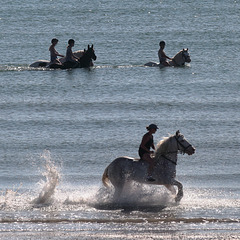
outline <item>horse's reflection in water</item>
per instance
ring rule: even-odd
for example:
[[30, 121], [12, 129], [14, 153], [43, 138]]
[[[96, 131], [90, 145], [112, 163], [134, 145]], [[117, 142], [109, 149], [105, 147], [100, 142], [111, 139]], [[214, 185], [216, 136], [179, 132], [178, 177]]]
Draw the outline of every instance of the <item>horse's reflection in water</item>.
[[[157, 148], [154, 155], [155, 167], [154, 166], [153, 177], [157, 180], [153, 182], [149, 182], [146, 180], [147, 174], [148, 163], [141, 160], [137, 160], [129, 157], [121, 157], [114, 160], [105, 170], [102, 177], [103, 184], [108, 187], [108, 179], [115, 188], [114, 199], [116, 202], [120, 197], [123, 190], [125, 184], [131, 180], [142, 183], [147, 184], [163, 185], [175, 195], [175, 201], [178, 202], [182, 199], [183, 195], [183, 187], [181, 183], [175, 179], [176, 175], [177, 154], [180, 152], [190, 155], [194, 154], [195, 149], [184, 137], [178, 130], [176, 134], [165, 138], [158, 143]], [[174, 186], [177, 186], [178, 191], [177, 194]]]

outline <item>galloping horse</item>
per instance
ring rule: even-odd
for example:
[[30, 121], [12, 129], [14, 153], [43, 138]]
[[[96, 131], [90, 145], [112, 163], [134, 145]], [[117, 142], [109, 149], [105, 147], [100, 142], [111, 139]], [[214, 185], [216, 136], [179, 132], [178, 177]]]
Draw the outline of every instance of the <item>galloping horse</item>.
[[93, 59], [94, 61], [98, 58], [96, 57], [94, 49], [92, 44], [91, 48], [88, 44], [88, 48], [86, 51], [85, 48], [82, 52], [82, 50], [74, 52], [74, 55], [79, 58], [79, 61], [77, 63], [67, 62], [65, 61], [65, 57], [59, 59], [62, 64], [63, 65], [57, 64], [51, 64], [49, 61], [45, 60], [39, 60], [31, 64], [30, 67], [39, 67], [54, 68], [54, 69], [58, 68], [62, 69], [75, 68], [88, 68], [93, 66]]
[[[142, 160], [139, 160], [128, 157], [120, 157], [114, 160], [105, 170], [102, 177], [102, 181], [105, 186], [108, 187], [108, 181], [110, 181], [115, 188], [114, 199], [118, 199], [123, 191], [124, 185], [127, 181], [131, 181], [131, 180], [146, 184], [150, 184], [163, 185], [175, 195], [175, 201], [179, 203], [183, 196], [183, 186], [180, 182], [175, 179], [176, 175], [177, 155], [179, 152], [186, 153], [190, 155], [194, 154], [195, 149], [184, 137], [178, 130], [176, 134], [169, 137], [166, 137], [158, 143], [154, 156], [155, 165], [153, 173], [153, 177], [156, 178], [154, 182], [147, 181], [147, 175], [148, 163]], [[177, 186], [178, 190], [177, 195], [175, 188], [172, 186]]]
[[[188, 47], [187, 49], [184, 49], [178, 52], [172, 59], [172, 60], [169, 61], [169, 66], [177, 67], [184, 66], [185, 64], [185, 62], [190, 63], [191, 61], [190, 55], [188, 51]], [[149, 62], [145, 64], [143, 65], [145, 66], [154, 67], [161, 66], [159, 67], [163, 66], [162, 64], [154, 62]]]

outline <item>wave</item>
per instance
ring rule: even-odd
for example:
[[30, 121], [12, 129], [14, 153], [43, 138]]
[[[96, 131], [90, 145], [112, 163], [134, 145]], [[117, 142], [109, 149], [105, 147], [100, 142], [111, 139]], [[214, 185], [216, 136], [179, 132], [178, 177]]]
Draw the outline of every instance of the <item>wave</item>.
[[[188, 189], [180, 205], [176, 204], [173, 196], [168, 193], [165, 189], [157, 186], [149, 186], [133, 183], [129, 186], [131, 190], [126, 189], [126, 193], [122, 197], [113, 202], [113, 188], [108, 189], [94, 185], [92, 186], [87, 185], [77, 186], [67, 185], [59, 186], [61, 178], [61, 169], [53, 162], [50, 151], [45, 150], [40, 158], [44, 160], [44, 170], [42, 171], [43, 179], [38, 183], [39, 188], [33, 192], [21, 192], [21, 185], [14, 189], [8, 189], [0, 197], [0, 223], [58, 223], [62, 222], [81, 223], [142, 223], [146, 222], [153, 223], [194, 223], [198, 224], [213, 223], [239, 223], [240, 219], [236, 212], [239, 207], [239, 200], [225, 195], [220, 191], [221, 197], [217, 197], [218, 192], [200, 189]], [[41, 214], [43, 211], [49, 213], [47, 217]], [[58, 210], [58, 215], [51, 214]], [[184, 213], [179, 215], [179, 211]], [[194, 211], [197, 215], [193, 216]]]
[[[31, 67], [27, 64], [0, 64], [0, 72], [18, 71], [53, 71], [56, 69], [45, 68], [41, 67], [35, 68], [37, 67]], [[129, 65], [125, 64], [127, 65], [94, 65], [93, 69], [106, 69], [110, 68], [114, 69], [128, 68], [141, 67], [145, 67], [144, 65], [140, 65], [138, 64], [134, 65], [130, 64]]]
[[18, 71], [16, 72], [25, 71], [44, 71], [48, 69], [44, 68], [46, 69], [42, 68], [32, 68], [28, 66], [30, 65], [24, 64], [1, 64], [0, 67], [0, 72], [7, 72]]
[[38, 219], [10, 219], [6, 218], [6, 219], [2, 218], [1, 220], [0, 218], [0, 223], [63, 223], [61, 222], [69, 223], [67, 222], [74, 223], [127, 223], [182, 223], [193, 224], [198, 223], [196, 224], [217, 223], [240, 223], [240, 219], [222, 218], [224, 219], [212, 218], [113, 218], [109, 219], [101, 218], [77, 218], [72, 219], [66, 218], [60, 218]]

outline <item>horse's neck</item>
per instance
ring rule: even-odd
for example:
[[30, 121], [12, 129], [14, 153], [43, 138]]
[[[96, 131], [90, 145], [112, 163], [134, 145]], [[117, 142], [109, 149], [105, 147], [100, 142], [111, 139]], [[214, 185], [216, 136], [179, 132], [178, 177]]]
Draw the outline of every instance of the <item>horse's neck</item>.
[[156, 162], [161, 162], [166, 160], [169, 159], [174, 162], [177, 161], [177, 157], [178, 149], [175, 137], [171, 137], [167, 139], [168, 140], [163, 141], [157, 150], [154, 158]]
[[171, 61], [171, 65], [174, 66], [180, 66], [184, 63], [182, 57], [182, 55], [181, 51], [175, 55]]
[[89, 52], [85, 52], [81, 58], [80, 57], [80, 61], [81, 67], [88, 67], [92, 66], [92, 60], [90, 56]]
[[81, 58], [83, 56], [84, 52], [83, 50], [78, 50], [80, 51], [77, 51], [73, 53], [76, 57]]
[[[74, 55], [79, 58], [83, 56], [84, 50], [80, 50], [73, 52]], [[66, 61], [66, 57], [63, 57], [59, 59], [61, 63], [64, 63]]]
[[163, 163], [161, 162], [168, 160], [166, 161], [175, 162], [176, 164], [177, 160], [177, 151], [174, 151], [170, 152], [162, 153], [161, 155], [155, 156], [154, 161], [157, 163]]
[[90, 62], [91, 58], [92, 57], [90, 57], [88, 52], [84, 52], [80, 58], [80, 62], [85, 63], [86, 63]]

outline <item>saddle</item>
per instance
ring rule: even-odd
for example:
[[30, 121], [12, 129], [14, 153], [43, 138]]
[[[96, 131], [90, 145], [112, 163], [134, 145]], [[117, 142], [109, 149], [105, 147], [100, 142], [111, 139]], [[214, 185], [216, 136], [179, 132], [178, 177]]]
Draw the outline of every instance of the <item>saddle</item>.
[[141, 161], [145, 161], [144, 160], [140, 158], [136, 158], [125, 156], [123, 157], [126, 158], [135, 162]]

